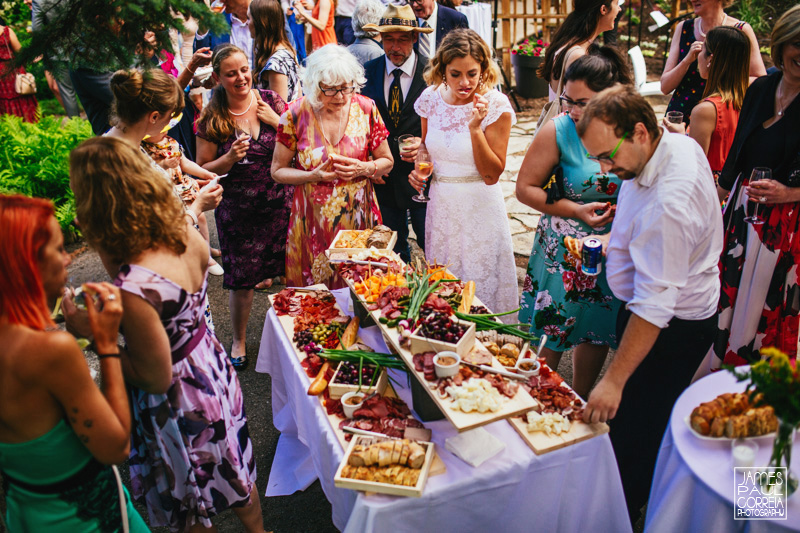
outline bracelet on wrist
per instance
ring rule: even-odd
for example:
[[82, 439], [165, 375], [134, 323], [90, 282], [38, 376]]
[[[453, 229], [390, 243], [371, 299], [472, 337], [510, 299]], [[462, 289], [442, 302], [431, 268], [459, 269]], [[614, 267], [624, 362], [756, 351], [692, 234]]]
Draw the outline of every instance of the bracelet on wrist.
[[115, 353], [106, 353], [102, 354], [98, 353], [97, 355], [98, 359], [102, 360], [102, 359], [111, 357], [112, 358], [116, 358], [120, 359], [122, 355], [118, 352]]
[[378, 166], [377, 168], [377, 163], [374, 159], [372, 162], [373, 162], [374, 168], [372, 174], [370, 175], [370, 179], [374, 179], [376, 177]]
[[198, 218], [196, 214], [189, 209], [185, 210], [185, 215], [188, 215], [191, 219], [193, 223], [195, 226], [199, 225]]

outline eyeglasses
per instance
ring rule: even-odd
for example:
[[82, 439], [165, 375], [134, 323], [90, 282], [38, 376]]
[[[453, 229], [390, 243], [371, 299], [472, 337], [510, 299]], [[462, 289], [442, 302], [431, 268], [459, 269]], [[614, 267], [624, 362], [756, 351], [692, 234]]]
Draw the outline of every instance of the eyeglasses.
[[353, 94], [356, 88], [355, 86], [351, 86], [340, 88], [324, 88], [320, 85], [319, 89], [324, 95], [329, 97], [333, 97], [340, 93], [345, 96]]
[[606, 156], [594, 156], [588, 153], [585, 155], [590, 159], [599, 163], [605, 163], [612, 164], [614, 163], [613, 159], [621, 146], [626, 137], [631, 133], [629, 132], [625, 132], [611, 153]]
[[410, 5], [417, 4], [421, 4], [425, 1], [423, 0], [408, 0], [408, 4]]
[[567, 111], [577, 106], [581, 110], [585, 108], [588, 104], [588, 102], [576, 102], [567, 97], [563, 92], [559, 99], [563, 110]]

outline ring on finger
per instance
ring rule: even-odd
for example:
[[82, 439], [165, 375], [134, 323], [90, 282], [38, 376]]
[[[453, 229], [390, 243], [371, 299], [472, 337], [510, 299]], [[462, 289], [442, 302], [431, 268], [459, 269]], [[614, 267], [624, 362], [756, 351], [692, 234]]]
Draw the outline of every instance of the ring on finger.
[[111, 301], [116, 300], [116, 295], [114, 294], [109, 294], [106, 298], [107, 301]]
[[764, 196], [760, 197], [760, 199], [759, 199], [761, 203], [765, 203], [766, 201], [766, 197], [762, 197]]

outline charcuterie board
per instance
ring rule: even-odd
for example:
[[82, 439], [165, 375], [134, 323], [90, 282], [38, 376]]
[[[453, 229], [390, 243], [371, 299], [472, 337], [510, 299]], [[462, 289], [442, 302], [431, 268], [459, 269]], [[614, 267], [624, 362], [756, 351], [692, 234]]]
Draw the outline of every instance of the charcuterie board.
[[509, 418], [509, 422], [519, 434], [529, 447], [538, 455], [540, 455], [566, 447], [609, 432], [609, 427], [606, 423], [588, 424], [578, 421], [573, 421], [570, 428], [569, 432], [558, 435], [547, 435], [543, 432], [527, 432], [527, 422], [518, 417]]
[[[276, 312], [276, 316], [299, 362], [302, 363], [307, 357], [305, 353], [298, 349], [297, 345], [293, 340], [295, 331], [294, 324], [294, 317]], [[329, 414], [325, 404], [325, 399], [321, 394], [318, 398], [322, 409], [343, 449], [347, 449], [349, 442], [347, 438], [347, 434], [340, 427], [343, 418], [336, 414]], [[437, 475], [445, 472], [446, 468], [444, 464], [438, 456], [436, 456], [431, 469], [430, 475]], [[392, 398], [398, 397], [391, 384], [384, 383], [381, 388], [382, 390], [382, 396]], [[329, 292], [325, 285], [320, 284], [304, 288], [303, 291], [325, 291]], [[274, 306], [274, 302], [277, 295], [272, 294], [268, 296], [270, 304]], [[342, 315], [341, 309], [336, 303], [335, 308], [339, 310]], [[312, 378], [306, 376], [310, 385]], [[383, 378], [385, 381], [385, 373], [382, 373]]]
[[[543, 431], [528, 432], [527, 412], [525, 417], [515, 417], [508, 419], [510, 423], [526, 443], [536, 454], [540, 455], [563, 448], [608, 432], [610, 427], [604, 423], [587, 424], [579, 419], [570, 421], [569, 430], [558, 434], [548, 434]], [[549, 388], [531, 390], [540, 412], [551, 411], [567, 413], [569, 411], [558, 409], [553, 396], [570, 397], [566, 404], [569, 410], [575, 409], [582, 410], [585, 403], [561, 377], [550, 369], [546, 364], [542, 363], [540, 373], [536, 378], [531, 378], [531, 384], [549, 381]], [[580, 411], [572, 411], [572, 417], [579, 415]], [[536, 395], [537, 391], [545, 394]]]

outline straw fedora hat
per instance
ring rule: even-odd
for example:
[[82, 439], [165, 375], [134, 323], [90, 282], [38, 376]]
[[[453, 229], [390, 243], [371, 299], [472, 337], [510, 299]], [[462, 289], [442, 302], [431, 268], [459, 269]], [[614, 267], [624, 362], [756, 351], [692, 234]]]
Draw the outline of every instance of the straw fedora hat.
[[390, 3], [382, 15], [378, 25], [374, 24], [367, 24], [363, 26], [363, 30], [368, 31], [384, 33], [393, 32], [404, 32], [429, 33], [434, 32], [433, 28], [423, 28], [419, 27], [415, 13], [410, 5], [398, 5]]

